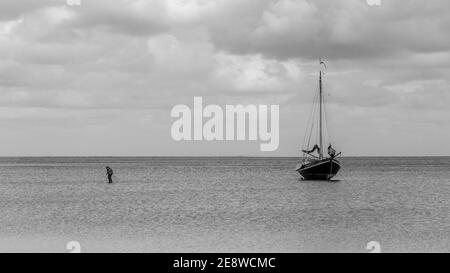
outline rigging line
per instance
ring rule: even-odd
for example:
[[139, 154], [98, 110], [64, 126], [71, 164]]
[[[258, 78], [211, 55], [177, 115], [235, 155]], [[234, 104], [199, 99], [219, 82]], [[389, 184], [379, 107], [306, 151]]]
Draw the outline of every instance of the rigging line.
[[310, 143], [312, 132], [314, 127], [314, 123], [313, 126], [311, 128], [311, 132], [309, 136], [308, 141], [307, 150], [309, 146], [310, 148]]
[[303, 139], [302, 148], [304, 148], [309, 130], [311, 120], [311, 116], [312, 118], [314, 108], [312, 107], [310, 110], [310, 111], [306, 125], [305, 131]]
[[329, 121], [328, 119], [329, 113], [327, 109], [327, 104], [323, 97], [324, 102], [323, 100], [324, 116], [326, 117], [324, 118], [326, 131], [328, 138], [329, 143], [332, 143], [331, 134], [329, 126]]
[[325, 103], [324, 106], [324, 110], [326, 111], [325, 116], [326, 116], [325, 119], [326, 127], [329, 140], [330, 143], [332, 143], [332, 135], [333, 135], [331, 131], [332, 131], [332, 127], [331, 125], [330, 118], [332, 118], [330, 114], [331, 114], [328, 109]]
[[[310, 127], [308, 141], [306, 147], [306, 149], [309, 149], [311, 140], [312, 134], [314, 130], [314, 127], [315, 125], [313, 121], [311, 121], [311, 125]], [[314, 113], [317, 111], [312, 112]]]
[[[308, 140], [308, 146], [307, 146], [309, 149], [311, 142], [311, 138], [314, 132], [315, 122], [315, 117], [318, 116], [317, 112], [320, 111], [320, 97], [319, 86], [317, 86], [316, 98], [315, 99], [313, 104], [314, 106], [314, 110], [313, 117], [311, 123], [312, 123], [311, 128], [311, 129]], [[319, 136], [316, 132], [315, 136], [315, 140], [317, 144]]]
[[310, 122], [311, 121], [314, 110], [314, 102], [316, 98], [315, 96], [313, 99], [313, 103], [310, 109], [307, 121], [307, 126], [305, 132], [305, 134], [303, 140], [305, 141], [309, 126]]
[[[316, 133], [316, 144], [321, 144], [321, 132], [323, 128], [322, 120], [321, 120], [323, 112], [322, 103], [323, 105], [323, 86], [321, 86], [322, 82], [320, 80], [317, 84], [317, 93], [319, 94], [318, 99], [316, 108], [317, 106], [316, 112], [317, 110], [317, 117], [316, 115], [317, 122], [319, 125], [318, 130]], [[320, 153], [322, 151], [319, 151], [319, 155]], [[322, 146], [321, 149], [323, 148]], [[321, 89], [322, 87], [322, 91]]]
[[[312, 122], [315, 110], [315, 103], [318, 97], [318, 94], [316, 94], [313, 100], [313, 102], [312, 106], [310, 110], [309, 116], [307, 121], [307, 125], [304, 136], [303, 140], [303, 144], [302, 148], [306, 147], [305, 146], [308, 133], [308, 132], [312, 132], [312, 128], [311, 130], [310, 127], [313, 127], [313, 123], [314, 122]], [[308, 142], [308, 147], [309, 145], [309, 140]], [[309, 125], [311, 125], [312, 123], [312, 126]], [[310, 137], [309, 138], [310, 140]]]
[[[314, 117], [317, 115], [317, 110], [318, 112], [320, 108], [319, 105], [320, 95], [317, 91], [315, 99], [313, 103], [313, 109], [314, 109], [312, 118], [311, 123], [311, 128], [309, 137], [307, 147], [308, 149], [310, 146], [311, 138], [313, 134], [315, 125]], [[316, 136], [316, 142], [317, 140], [317, 134]]]
[[[309, 135], [306, 147], [307, 150], [309, 150], [310, 145], [311, 141], [311, 138], [314, 131], [315, 124], [312, 118], [311, 123], [310, 129], [309, 131]], [[316, 111], [317, 113], [317, 104], [315, 101], [313, 104], [314, 108], [313, 112], [313, 116], [314, 118]], [[303, 158], [304, 160], [306, 156], [307, 157], [308, 154], [307, 153], [303, 153]], [[316, 100], [317, 102], [317, 99]]]

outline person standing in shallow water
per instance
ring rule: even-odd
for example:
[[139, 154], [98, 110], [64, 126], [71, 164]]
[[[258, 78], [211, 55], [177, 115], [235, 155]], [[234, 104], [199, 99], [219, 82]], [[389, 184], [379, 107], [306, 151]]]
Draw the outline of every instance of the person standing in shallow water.
[[112, 167], [111, 169], [109, 166], [106, 166], [106, 168], [108, 179], [108, 183], [113, 183], [112, 177], [113, 173]]

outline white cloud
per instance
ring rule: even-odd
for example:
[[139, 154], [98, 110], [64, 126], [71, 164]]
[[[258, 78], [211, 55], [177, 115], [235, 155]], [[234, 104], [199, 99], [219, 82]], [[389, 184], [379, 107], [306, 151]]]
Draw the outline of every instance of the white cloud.
[[0, 22], [0, 37], [5, 38], [11, 38], [11, 34], [12, 35], [14, 30], [17, 26], [23, 22], [23, 17], [20, 17], [19, 19], [2, 22]]
[[[329, 62], [325, 77], [325, 88], [335, 126], [343, 136], [353, 133], [359, 137], [341, 138], [343, 149], [356, 153], [352, 147], [366, 147], [374, 153], [396, 150], [400, 155], [418, 140], [399, 140], [395, 127], [412, 134], [414, 130], [422, 130], [425, 124], [442, 135], [450, 135], [445, 125], [449, 118], [450, 40], [450, 3], [442, 0], [422, 1], [414, 0], [405, 5], [400, 1], [384, 1], [382, 6], [374, 8], [359, 0], [328, 1], [286, 0], [152, 0], [95, 0], [83, 1], [80, 7], [70, 7], [60, 0], [24, 1], [0, 1], [0, 122], [8, 131], [0, 143], [11, 152], [24, 150], [20, 147], [31, 147], [26, 141], [42, 141], [41, 145], [32, 150], [52, 153], [52, 143], [59, 142], [61, 148], [66, 146], [56, 136], [67, 129], [67, 119], [76, 125], [80, 148], [90, 141], [100, 143], [103, 135], [125, 137], [123, 143], [136, 143], [131, 150], [149, 154], [159, 153], [180, 154], [183, 146], [174, 147], [167, 137], [171, 123], [168, 112], [173, 105], [191, 102], [194, 95], [204, 95], [206, 103], [281, 104], [281, 145], [278, 155], [295, 155], [302, 136], [309, 103], [317, 86], [318, 58], [323, 57]], [[396, 139], [400, 144], [386, 148], [378, 139]], [[109, 143], [122, 152], [129, 148], [111, 138]], [[209, 150], [198, 144], [183, 151], [197, 151], [201, 154]], [[431, 136], [422, 136], [427, 143], [439, 142]], [[245, 146], [243, 152], [252, 154], [251, 146]], [[228, 151], [229, 146], [218, 148], [218, 153]], [[161, 145], [152, 145], [147, 142], [165, 143]], [[44, 135], [48, 140], [34, 139]], [[66, 154], [74, 152], [67, 147]]]
[[318, 26], [314, 24], [316, 15], [318, 11], [316, 6], [306, 1], [282, 0], [271, 3], [263, 13], [260, 20], [259, 26], [255, 29], [254, 34], [257, 38], [258, 36], [286, 34], [289, 32], [296, 31], [300, 36], [313, 31]]
[[231, 84], [233, 88], [238, 91], [247, 91], [262, 92], [266, 91], [277, 92], [281, 92], [286, 91], [286, 87], [293, 82], [299, 79], [300, 75], [300, 71], [294, 62], [282, 62], [275, 60], [264, 59], [261, 55], [246, 55], [244, 56], [227, 54], [222, 52], [216, 55], [218, 65], [215, 71], [215, 77], [226, 82]]

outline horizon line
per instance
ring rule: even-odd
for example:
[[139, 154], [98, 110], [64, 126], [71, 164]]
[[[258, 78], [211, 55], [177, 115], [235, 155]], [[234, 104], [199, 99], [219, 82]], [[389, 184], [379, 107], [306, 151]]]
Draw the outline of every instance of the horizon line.
[[[9, 155], [2, 155], [0, 158], [85, 158], [89, 157], [94, 158], [154, 158], [210, 158], [214, 157], [219, 158], [234, 158], [238, 157], [245, 158], [300, 158], [303, 156], [263, 156], [229, 155], [222, 156], [204, 155]], [[358, 157], [409, 157], [413, 158], [422, 157], [450, 157], [450, 155], [346, 155], [339, 158]]]

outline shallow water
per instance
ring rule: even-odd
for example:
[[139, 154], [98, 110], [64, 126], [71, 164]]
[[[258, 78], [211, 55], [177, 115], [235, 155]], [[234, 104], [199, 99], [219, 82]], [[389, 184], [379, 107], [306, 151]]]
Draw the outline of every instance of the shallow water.
[[[370, 241], [379, 241], [383, 252], [450, 252], [450, 157], [402, 158], [342, 158], [343, 168], [333, 182], [309, 182], [301, 180], [294, 170], [297, 158], [216, 158], [0, 158], [0, 251], [66, 252], [66, 244], [70, 241], [79, 241], [83, 252], [281, 252], [368, 252], [365, 245]], [[115, 184], [106, 184], [105, 165], [111, 166], [115, 172]]]

